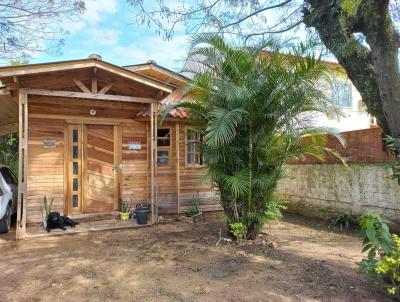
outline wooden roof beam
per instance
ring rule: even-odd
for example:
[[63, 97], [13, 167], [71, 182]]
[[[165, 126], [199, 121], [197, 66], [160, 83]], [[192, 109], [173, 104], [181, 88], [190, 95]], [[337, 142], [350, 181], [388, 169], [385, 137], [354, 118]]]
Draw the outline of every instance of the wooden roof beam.
[[110, 89], [111, 89], [113, 85], [112, 84], [108, 84], [102, 88], [98, 93], [101, 94], [106, 94], [109, 90]]
[[136, 97], [116, 95], [108, 95], [96, 93], [77, 92], [67, 91], [48, 90], [42, 89], [27, 89], [23, 88], [19, 90], [22, 92], [26, 92], [27, 94], [45, 96], [50, 96], [70, 98], [75, 98], [90, 99], [97, 100], [116, 101], [127, 102], [144, 103], [148, 103], [150, 104], [156, 101], [152, 98]]
[[74, 78], [73, 80], [76, 85], [80, 88], [82, 92], [88, 93], [92, 92], [79, 80]]

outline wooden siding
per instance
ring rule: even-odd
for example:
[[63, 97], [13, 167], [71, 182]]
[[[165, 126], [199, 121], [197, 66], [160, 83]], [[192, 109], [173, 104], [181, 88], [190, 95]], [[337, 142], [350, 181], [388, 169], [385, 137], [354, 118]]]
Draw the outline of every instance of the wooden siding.
[[[53, 210], [65, 213], [64, 200], [67, 194], [64, 187], [66, 181], [64, 167], [64, 128], [70, 123], [78, 123], [82, 121], [97, 119], [120, 124], [125, 134], [130, 131], [138, 131], [139, 136], [144, 143], [143, 148], [139, 155], [129, 154], [128, 147], [124, 145], [122, 169], [125, 176], [121, 189], [121, 196], [129, 201], [131, 196], [135, 196], [135, 201], [148, 202], [146, 185], [147, 181], [147, 151], [146, 123], [135, 122], [131, 119], [141, 110], [144, 110], [146, 105], [107, 101], [97, 101], [38, 96], [29, 95], [29, 150], [28, 157], [27, 220], [28, 224], [41, 222], [44, 216], [43, 211], [43, 198], [45, 194], [49, 200], [54, 199]], [[46, 139], [56, 139], [56, 148], [50, 149], [45, 149], [42, 142]], [[89, 112], [92, 108], [97, 110], [96, 118], [90, 117]], [[90, 143], [97, 144], [96, 137], [89, 136]], [[143, 178], [138, 182], [138, 176], [142, 174]], [[97, 150], [91, 150], [91, 156]], [[126, 142], [130, 137], [124, 136]], [[137, 138], [137, 134], [133, 134], [133, 138]], [[112, 159], [106, 158], [109, 162]], [[131, 174], [133, 169], [135, 173]]]
[[[121, 200], [136, 203], [150, 203], [151, 182], [150, 177], [150, 121], [137, 121], [133, 120], [137, 112], [145, 109], [147, 105], [107, 101], [95, 101], [39, 96], [29, 96], [29, 139], [27, 213], [27, 223], [36, 223], [43, 220], [43, 198], [45, 194], [49, 200], [54, 199], [53, 210], [63, 213], [66, 209], [64, 203], [67, 192], [65, 188], [65, 155], [64, 136], [69, 123], [78, 124], [87, 122], [99, 124], [103, 121], [114, 126], [116, 130], [114, 140], [119, 137], [120, 142], [113, 145], [97, 135], [89, 135], [87, 143], [92, 146], [100, 144], [105, 151], [99, 154], [99, 150], [93, 148], [88, 150], [88, 157], [101, 157], [101, 161], [110, 163], [114, 161], [113, 154], [120, 157], [120, 165], [118, 169], [119, 183], [115, 183], [114, 189]], [[200, 183], [200, 179], [205, 175], [205, 167], [190, 167], [186, 165], [186, 126], [182, 121], [177, 129], [178, 122], [172, 121], [164, 124], [158, 128], [171, 128], [169, 165], [157, 165], [157, 192], [159, 213], [182, 213], [192, 207], [194, 198], [200, 198], [200, 206], [203, 211], [221, 210], [217, 196], [209, 184]], [[43, 143], [45, 139], [56, 139], [56, 148], [45, 149]], [[141, 150], [129, 150], [129, 142], [140, 141], [141, 145]], [[99, 168], [89, 161], [87, 169], [95, 170]], [[89, 109], [96, 109], [97, 113], [94, 118], [89, 115]], [[112, 173], [112, 169], [103, 169], [101, 173]], [[179, 143], [179, 166], [176, 149]]]
[[[150, 189], [148, 167], [148, 154], [149, 146], [147, 134], [148, 128], [145, 122], [133, 122], [121, 124], [122, 140], [122, 200], [129, 202], [133, 202], [133, 204], [144, 203], [150, 203]], [[129, 150], [129, 143], [135, 141], [141, 141], [141, 150]]]
[[[63, 213], [64, 201], [64, 122], [60, 120], [29, 118], [29, 131], [28, 135], [29, 139], [28, 168], [27, 195], [27, 224], [42, 221], [44, 217], [43, 206], [43, 199], [46, 194], [49, 202], [54, 198], [53, 210]], [[51, 149], [45, 149], [43, 146], [43, 139], [56, 139], [56, 147]]]
[[218, 201], [218, 197], [214, 189], [212, 191], [211, 185], [202, 181], [206, 173], [206, 167], [191, 167], [186, 164], [186, 133], [187, 125], [182, 123], [179, 128], [180, 144], [179, 148], [180, 158], [180, 192], [179, 213], [183, 213], [192, 207], [195, 198], [198, 198], [200, 202], [200, 208], [204, 211], [211, 211], [222, 210], [222, 209]]
[[176, 133], [175, 131], [176, 123], [169, 123], [165, 122], [162, 126], [159, 126], [159, 129], [166, 128], [170, 128], [170, 135], [169, 162], [167, 165], [161, 164], [157, 164], [157, 191], [158, 205], [159, 213], [177, 213], [178, 209], [177, 191], [176, 174], [176, 139]]

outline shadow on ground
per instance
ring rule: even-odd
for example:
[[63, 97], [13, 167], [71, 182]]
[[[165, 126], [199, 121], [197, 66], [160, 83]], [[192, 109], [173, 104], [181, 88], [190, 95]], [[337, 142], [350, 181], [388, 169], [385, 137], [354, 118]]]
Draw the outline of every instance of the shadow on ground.
[[0, 269], [2, 276], [0, 291], [7, 301], [141, 301], [391, 301], [368, 277], [357, 272], [357, 263], [361, 258], [359, 237], [350, 233], [341, 233], [321, 225], [297, 216], [288, 216], [282, 221], [269, 224], [264, 230], [270, 240], [278, 244], [275, 249], [261, 242], [239, 245], [232, 243], [215, 246], [220, 228], [224, 228], [224, 222], [208, 221], [195, 224], [175, 223], [142, 229], [132, 229], [29, 240], [15, 242], [6, 240], [0, 243]]

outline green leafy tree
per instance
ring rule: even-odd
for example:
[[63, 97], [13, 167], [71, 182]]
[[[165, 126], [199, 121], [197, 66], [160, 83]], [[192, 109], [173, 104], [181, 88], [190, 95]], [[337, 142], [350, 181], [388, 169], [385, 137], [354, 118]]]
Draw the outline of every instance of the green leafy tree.
[[[248, 239], [253, 239], [271, 213], [271, 205], [276, 208], [275, 190], [278, 182], [284, 175], [284, 163], [289, 160], [303, 158], [306, 154], [322, 159], [326, 151], [336, 153], [325, 146], [328, 133], [340, 138], [332, 129], [310, 127], [306, 116], [320, 112], [331, 114], [336, 114], [334, 106], [317, 87], [321, 87], [326, 79], [326, 66], [313, 56], [309, 48], [303, 45], [293, 48], [291, 57], [280, 54], [278, 45], [272, 41], [257, 47], [233, 47], [218, 36], [203, 34], [195, 37], [189, 59], [191, 71], [197, 74], [187, 89], [192, 95], [195, 101], [169, 105], [162, 119], [174, 108], [178, 107], [190, 110], [193, 123], [197, 124], [204, 140], [200, 147], [202, 151], [210, 179], [219, 191], [221, 203], [230, 225], [243, 225]], [[272, 52], [264, 53], [264, 48], [269, 48]]]
[[336, 58], [360, 93], [369, 113], [376, 117], [379, 125], [384, 129], [385, 134], [400, 138], [400, 75], [398, 53], [400, 38], [396, 24], [400, 19], [400, 0], [394, 0], [220, 0], [201, 0], [197, 1], [183, 0], [171, 6], [167, 1], [147, 2], [140, 0], [128, 0], [137, 13], [137, 20], [139, 24], [155, 25], [158, 32], [169, 38], [183, 25], [188, 34], [203, 32], [223, 34], [231, 38], [241, 38], [245, 41], [264, 40], [275, 34], [295, 35], [298, 29], [305, 26], [309, 36], [318, 36], [325, 46]]
[[11, 168], [15, 175], [18, 175], [18, 137], [16, 134], [12, 134], [2, 137], [0, 137], [0, 165], [5, 165]]

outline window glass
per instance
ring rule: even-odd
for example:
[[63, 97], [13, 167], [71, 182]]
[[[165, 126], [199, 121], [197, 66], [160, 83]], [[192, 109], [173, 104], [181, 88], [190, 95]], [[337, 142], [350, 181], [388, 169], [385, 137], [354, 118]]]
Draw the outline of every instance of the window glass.
[[169, 150], [158, 150], [157, 153], [157, 162], [160, 164], [168, 164], [169, 162]]
[[73, 175], [78, 175], [78, 162], [73, 162]]
[[78, 191], [79, 183], [77, 178], [74, 178], [73, 181], [73, 191]]
[[73, 159], [78, 159], [78, 154], [79, 156], [78, 151], [78, 146], [73, 146]]
[[170, 136], [171, 130], [168, 128], [162, 128], [157, 130], [157, 162], [158, 164], [167, 165], [169, 164], [169, 158], [171, 142], [171, 134]]
[[77, 129], [73, 129], [73, 142], [76, 143], [78, 142], [78, 130]]
[[202, 136], [200, 132], [198, 130], [192, 129], [187, 129], [187, 137], [186, 152], [187, 156], [186, 157], [186, 161], [187, 165], [192, 165], [194, 166], [203, 165], [203, 157], [201, 153], [201, 148], [200, 144], [202, 140]]
[[170, 129], [158, 129], [157, 132], [157, 145], [160, 146], [170, 146]]
[[167, 158], [159, 158], [161, 157], [157, 158], [157, 163], [162, 164], [168, 164], [169, 163], [169, 159]]
[[73, 197], [72, 204], [74, 208], [77, 208], [78, 206], [78, 195], [74, 194]]
[[338, 79], [334, 79], [332, 82], [332, 97], [335, 104], [340, 107], [346, 107], [348, 108], [352, 106], [351, 97], [351, 84], [347, 82], [339, 81]]
[[12, 181], [14, 184], [18, 184], [18, 180], [14, 173], [10, 170], [9, 170], [12, 180]]
[[12, 174], [9, 170], [10, 169], [4, 168], [0, 168], [1, 173], [7, 184], [16, 184], [15, 179]]

